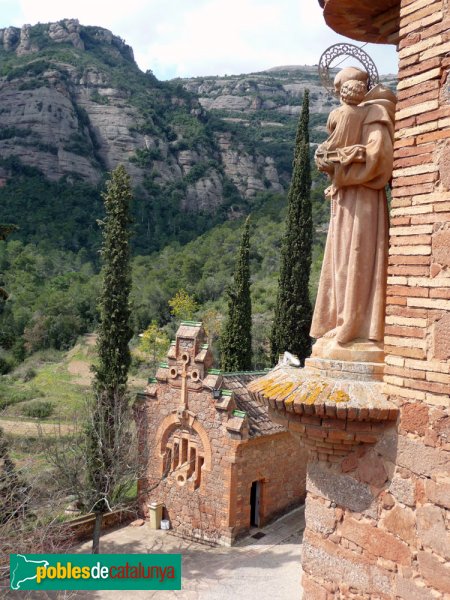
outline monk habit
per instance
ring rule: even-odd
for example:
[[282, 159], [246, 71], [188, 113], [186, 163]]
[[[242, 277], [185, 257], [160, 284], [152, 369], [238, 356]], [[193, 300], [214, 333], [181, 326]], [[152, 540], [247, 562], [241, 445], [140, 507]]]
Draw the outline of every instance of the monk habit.
[[331, 216], [317, 298], [311, 328], [311, 337], [320, 338], [336, 328], [335, 338], [339, 343], [344, 344], [356, 339], [382, 341], [384, 332], [385, 304], [388, 248], [388, 218], [385, 188], [392, 175], [393, 155], [393, 102], [372, 100], [358, 105], [343, 105], [330, 114], [327, 126], [331, 134], [325, 145], [330, 150], [336, 150], [339, 160], [332, 175], [331, 198]]

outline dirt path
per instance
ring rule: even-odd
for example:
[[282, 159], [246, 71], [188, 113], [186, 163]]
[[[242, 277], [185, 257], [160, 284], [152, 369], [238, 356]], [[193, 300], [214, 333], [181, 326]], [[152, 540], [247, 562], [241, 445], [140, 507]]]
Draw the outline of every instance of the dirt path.
[[43, 423], [24, 421], [17, 421], [0, 419], [0, 426], [5, 432], [22, 436], [37, 436], [41, 434], [47, 436], [64, 435], [70, 433], [73, 429], [71, 425], [66, 424], [48, 423]]
[[90, 386], [93, 376], [90, 363], [80, 360], [74, 360], [69, 363], [67, 368], [69, 373], [72, 375], [77, 376], [77, 379], [73, 380], [73, 383], [85, 386]]

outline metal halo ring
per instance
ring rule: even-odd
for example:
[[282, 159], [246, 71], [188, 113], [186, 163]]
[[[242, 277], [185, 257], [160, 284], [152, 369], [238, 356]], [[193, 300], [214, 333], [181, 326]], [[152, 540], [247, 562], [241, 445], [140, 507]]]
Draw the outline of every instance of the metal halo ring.
[[352, 44], [344, 43], [340, 43], [331, 46], [321, 55], [318, 68], [319, 75], [322, 85], [330, 92], [334, 95], [334, 84], [330, 74], [331, 63], [337, 58], [341, 56], [348, 56], [356, 59], [359, 63], [363, 65], [369, 77], [368, 82], [368, 91], [379, 83], [379, 76], [377, 68], [371, 57], [361, 48]]

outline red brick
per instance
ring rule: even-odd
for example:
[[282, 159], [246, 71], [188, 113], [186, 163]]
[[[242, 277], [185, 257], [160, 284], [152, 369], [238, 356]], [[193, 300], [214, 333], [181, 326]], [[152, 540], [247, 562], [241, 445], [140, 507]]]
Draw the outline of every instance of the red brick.
[[333, 429], [344, 430], [345, 428], [345, 422], [335, 419], [326, 419], [326, 418], [322, 420], [322, 427], [329, 429]]
[[345, 431], [339, 430], [330, 430], [328, 436], [328, 440], [332, 441], [337, 440], [353, 441], [355, 438], [354, 434]]
[[397, 120], [396, 119], [395, 126], [395, 131], [399, 131], [405, 128], [412, 127], [416, 125], [416, 116], [411, 116], [403, 119]]
[[410, 256], [400, 255], [402, 256], [394, 255], [389, 255], [389, 264], [414, 265], [429, 265], [431, 262], [431, 256], [424, 256], [418, 255]]
[[404, 236], [391, 236], [390, 241], [390, 246], [414, 245], [429, 245], [431, 242], [431, 235], [408, 235]]
[[387, 290], [387, 296], [395, 296], [420, 297], [428, 297], [428, 289], [426, 288], [413, 287], [394, 285], [388, 285]]
[[396, 149], [412, 146], [416, 145], [415, 144], [415, 139], [412, 137], [408, 138], [404, 138], [396, 140], [394, 140], [394, 150], [398, 150]]
[[416, 139], [418, 144], [424, 143], [432, 141], [436, 141], [441, 139], [445, 139], [450, 137], [450, 131], [447, 127], [445, 130], [435, 132], [427, 133], [419, 135]]
[[[439, 96], [439, 91], [436, 80], [431, 82], [426, 82], [427, 84], [434, 83], [434, 88], [424, 93], [412, 94], [411, 93], [408, 97], [405, 92], [405, 96], [397, 102], [396, 109], [400, 110], [406, 107], [414, 106], [414, 105], [431, 100], [437, 99]], [[416, 86], [412, 86], [411, 90], [417, 91]]]
[[[424, 144], [419, 146], [407, 147], [400, 148], [396, 150], [394, 155], [396, 160], [403, 157], [419, 156], [423, 154], [427, 154], [431, 153], [435, 150], [435, 146], [432, 144]], [[404, 91], [406, 92], [410, 92], [410, 89]], [[437, 84], [438, 86], [438, 82], [434, 82]]]
[[305, 435], [310, 438], [317, 439], [322, 439], [327, 437], [327, 431], [325, 431], [319, 427], [315, 427], [310, 425], [306, 426]]
[[408, 196], [411, 197], [415, 195], [425, 194], [430, 193], [434, 191], [434, 184], [430, 183], [419, 185], [406, 185], [402, 188], [400, 187], [392, 189], [392, 197]]
[[[397, 177], [393, 179], [393, 185], [394, 189], [399, 187], [406, 186], [416, 186], [424, 183], [435, 182], [438, 178], [438, 172], [432, 172], [430, 173], [426, 173], [424, 174], [407, 176]], [[450, 137], [450, 132], [448, 132], [448, 137]]]
[[362, 421], [361, 422], [355, 421], [351, 422], [347, 422], [346, 426], [346, 430], [349, 432], [370, 432], [372, 431], [370, 422], [366, 422]]
[[425, 378], [425, 372], [420, 370], [415, 370], [402, 367], [395, 367], [391, 365], [386, 364], [384, 370], [384, 374], [387, 375], [403, 377], [424, 380]]
[[[433, 37], [443, 32], [448, 32], [449, 24], [447, 19], [445, 19], [435, 24], [422, 29], [421, 35], [422, 39], [426, 39], [430, 37]], [[449, 66], [446, 63], [445, 57], [443, 57], [442, 62], [442, 67]]]
[[419, 348], [414, 348], [400, 347], [388, 345], [385, 345], [385, 354], [392, 354], [396, 356], [406, 357], [410, 358], [425, 359], [426, 355], [425, 351]]
[[426, 154], [415, 154], [412, 156], [408, 156], [403, 158], [399, 158], [394, 161], [394, 169], [402, 168], [410, 166], [418, 165], [427, 164], [432, 162], [433, 156], [430, 152]]
[[424, 328], [411, 327], [403, 326], [399, 326], [387, 325], [385, 328], [385, 335], [395, 335], [408, 337], [423, 338], [426, 336], [426, 332]]
[[410, 217], [394, 217], [390, 219], [390, 222], [391, 226], [395, 226], [408, 225], [410, 224]]
[[395, 275], [402, 276], [429, 276], [429, 267], [425, 266], [416, 266], [412, 265], [404, 266], [394, 266], [392, 265], [388, 267], [388, 274], [395, 276]]
[[436, 121], [443, 118], [450, 116], [450, 107], [442, 107], [437, 110], [424, 113], [420, 115], [417, 115], [416, 120], [417, 125], [419, 125], [427, 122]]
[[320, 426], [321, 422], [321, 418], [319, 417], [308, 415], [302, 415], [300, 419], [302, 423], [315, 425]]
[[405, 382], [405, 386], [418, 390], [428, 391], [433, 393], [444, 394], [448, 396], [449, 392], [449, 386], [446, 384], [437, 383], [433, 382], [412, 380], [413, 379], [406, 379]]
[[387, 297], [386, 300], [386, 304], [389, 305], [397, 305], [406, 306], [407, 302], [406, 297], [400, 298], [402, 297]]
[[[440, 59], [437, 57], [435, 57], [424, 61], [420, 61], [419, 63], [408, 68], [404, 68], [399, 70], [399, 80], [413, 76], [423, 72], [428, 71], [440, 66]], [[402, 22], [403, 25], [403, 19]]]
[[403, 38], [401, 40], [398, 46], [399, 50], [405, 47], [408, 47], [420, 41], [421, 37], [419, 33], [414, 32], [409, 34]]
[[401, 197], [399, 198], [397, 197], [393, 197], [392, 199], [391, 208], [401, 208], [412, 205], [412, 198], [409, 196], [405, 197]]
[[[435, 213], [427, 214], [411, 215], [411, 224], [418, 224], [435, 223], [438, 219]], [[439, 213], [439, 221], [450, 221], [450, 212], [446, 212], [444, 213]]]
[[416, 97], [432, 90], [439, 90], [439, 82], [436, 80], [429, 80], [411, 87], [404, 90], [399, 90], [397, 93], [398, 100], [400, 101], [407, 98]]
[[450, 288], [432, 288], [430, 291], [430, 296], [431, 298], [435, 298], [450, 299]]

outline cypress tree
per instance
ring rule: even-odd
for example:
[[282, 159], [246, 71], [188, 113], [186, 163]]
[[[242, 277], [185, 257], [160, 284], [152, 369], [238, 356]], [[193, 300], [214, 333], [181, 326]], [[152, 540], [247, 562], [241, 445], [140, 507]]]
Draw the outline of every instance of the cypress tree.
[[87, 441], [88, 455], [87, 459], [88, 477], [96, 520], [93, 541], [93, 553], [98, 553], [100, 532], [103, 513], [110, 509], [111, 504], [116, 498], [124, 466], [124, 457], [128, 453], [129, 437], [127, 429], [131, 413], [127, 391], [128, 372], [131, 361], [129, 342], [131, 338], [129, 296], [131, 288], [129, 209], [132, 198], [130, 179], [124, 167], [119, 165], [112, 173], [103, 197], [106, 215], [105, 219], [101, 222], [103, 239], [101, 251], [102, 267], [102, 286], [99, 302], [100, 317], [97, 346], [99, 362], [93, 369], [95, 375], [93, 384], [94, 394], [89, 425], [87, 427]]
[[280, 353], [288, 351], [298, 356], [303, 365], [305, 358], [309, 356], [311, 351], [311, 339], [309, 335], [312, 316], [312, 308], [309, 296], [309, 281], [311, 265], [313, 229], [311, 197], [311, 181], [309, 145], [309, 91], [305, 89], [302, 112], [298, 125], [291, 183], [288, 195], [288, 210], [286, 228], [282, 243], [280, 271], [275, 315], [271, 333], [271, 359], [275, 364]]
[[223, 371], [230, 372], [251, 370], [252, 364], [252, 336], [251, 332], [252, 318], [250, 287], [249, 243], [250, 235], [249, 227], [250, 217], [246, 218], [235, 269], [233, 286], [228, 291], [228, 313], [221, 339], [221, 366]]

